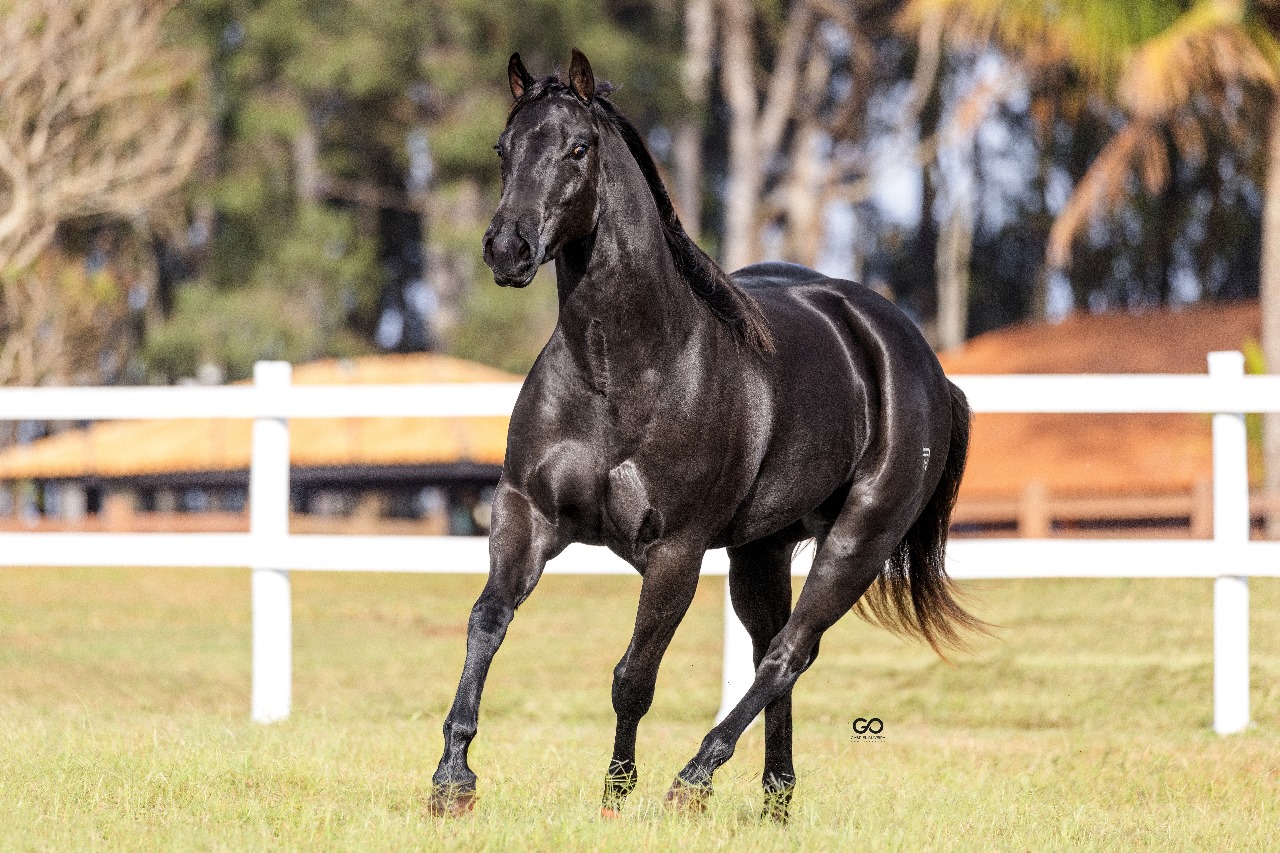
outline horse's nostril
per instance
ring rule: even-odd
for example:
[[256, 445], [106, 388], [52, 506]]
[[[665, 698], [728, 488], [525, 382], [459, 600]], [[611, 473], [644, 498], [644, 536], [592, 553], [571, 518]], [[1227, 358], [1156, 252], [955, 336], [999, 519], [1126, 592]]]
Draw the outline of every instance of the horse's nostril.
[[531, 256], [531, 248], [527, 241], [520, 239], [519, 242], [517, 254], [520, 261], [527, 261]]

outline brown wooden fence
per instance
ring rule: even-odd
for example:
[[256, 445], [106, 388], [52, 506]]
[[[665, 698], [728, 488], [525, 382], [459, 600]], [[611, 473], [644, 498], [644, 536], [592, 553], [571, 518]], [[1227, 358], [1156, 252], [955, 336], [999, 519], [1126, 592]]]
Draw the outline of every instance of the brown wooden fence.
[[[1008, 535], [1012, 530], [1018, 537], [1041, 538], [1047, 537], [1164, 536], [1182, 538], [1211, 538], [1213, 528], [1213, 498], [1211, 480], [1196, 483], [1190, 493], [1153, 495], [1079, 496], [1051, 494], [1043, 483], [1032, 481], [1017, 496], [981, 499], [962, 499], [958, 504], [953, 518], [954, 536]], [[1250, 495], [1250, 509], [1256, 537], [1266, 514], [1280, 512], [1280, 495], [1255, 492]]]

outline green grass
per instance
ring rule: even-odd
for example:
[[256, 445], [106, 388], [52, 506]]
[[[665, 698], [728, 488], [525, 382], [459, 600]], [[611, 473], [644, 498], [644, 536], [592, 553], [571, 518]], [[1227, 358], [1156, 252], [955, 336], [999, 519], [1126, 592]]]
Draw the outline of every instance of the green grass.
[[[243, 570], [6, 570], [0, 573], [0, 848], [41, 850], [722, 849], [1273, 850], [1280, 822], [1280, 582], [1255, 579], [1252, 588], [1253, 729], [1222, 739], [1211, 733], [1211, 584], [1207, 581], [1029, 581], [970, 584], [977, 611], [1004, 628], [950, 668], [923, 649], [848, 618], [825, 637], [820, 659], [796, 688], [796, 755], [800, 783], [788, 828], [758, 823], [762, 727], [752, 728], [718, 778], [709, 811], [701, 817], [669, 816], [660, 805], [665, 786], [697, 747], [718, 704], [721, 580], [706, 580], [671, 649], [639, 741], [640, 785], [619, 822], [598, 819], [598, 795], [611, 744], [610, 674], [629, 636], [639, 583], [635, 579], [548, 577], [518, 616], [492, 670], [471, 764], [480, 776], [481, 803], [470, 818], [438, 823], [422, 813], [440, 746], [440, 725], [460, 669], [466, 615], [482, 579], [474, 577], [294, 574], [295, 689], [293, 718], [267, 728], [249, 723], [249, 579]], [[883, 741], [852, 742], [849, 722], [858, 716], [884, 719]]]

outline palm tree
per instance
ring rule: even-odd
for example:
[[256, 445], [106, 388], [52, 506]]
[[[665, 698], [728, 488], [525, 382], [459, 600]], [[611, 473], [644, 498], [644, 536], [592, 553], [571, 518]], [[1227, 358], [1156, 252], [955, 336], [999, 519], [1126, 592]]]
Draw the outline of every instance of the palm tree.
[[[1056, 65], [1071, 67], [1124, 110], [1126, 121], [1098, 155], [1051, 228], [1047, 257], [1050, 266], [1066, 265], [1073, 242], [1089, 222], [1115, 208], [1127, 195], [1128, 177], [1136, 171], [1149, 192], [1159, 192], [1170, 178], [1166, 133], [1182, 151], [1204, 147], [1197, 117], [1206, 101], [1229, 124], [1240, 123], [1239, 98], [1261, 94], [1268, 112], [1260, 281], [1263, 356], [1269, 372], [1280, 373], [1280, 40], [1280, 0], [1199, 0], [1191, 3], [1153, 0], [1126, 3], [1103, 0], [911, 0], [906, 11], [908, 23], [927, 14], [946, 14], [950, 36], [976, 43], [996, 43], [1034, 70]], [[1267, 416], [1264, 430], [1265, 490], [1280, 495], [1280, 415]], [[1280, 537], [1279, 511], [1268, 519], [1268, 534]]]

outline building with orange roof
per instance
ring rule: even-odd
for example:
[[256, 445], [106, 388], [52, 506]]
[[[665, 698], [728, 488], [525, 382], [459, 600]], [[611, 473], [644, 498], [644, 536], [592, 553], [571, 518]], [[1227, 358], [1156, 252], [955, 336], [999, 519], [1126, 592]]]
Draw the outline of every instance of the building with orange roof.
[[[1207, 536], [1211, 520], [1209, 485], [1212, 474], [1211, 416], [1190, 414], [980, 414], [975, 417], [968, 464], [961, 489], [959, 517], [976, 523], [997, 520], [1041, 533], [1104, 528], [1118, 522], [1182, 527]], [[1259, 306], [1253, 300], [1138, 313], [1072, 314], [1059, 323], [1026, 323], [984, 334], [939, 357], [948, 374], [1206, 373], [1208, 352], [1254, 348], [1261, 332]], [[1259, 480], [1259, 459], [1250, 461], [1251, 479]], [[1040, 514], [1039, 520], [1024, 518], [1028, 512]]]
[[[20, 521], [48, 515], [74, 522], [107, 524], [113, 516], [117, 526], [137, 526], [139, 518], [119, 523], [133, 511], [167, 517], [170, 526], [183, 526], [174, 515], [202, 513], [197, 526], [242, 526], [247, 492], [252, 427], [248, 420], [196, 419], [179, 421], [101, 422], [0, 451], [0, 480], [16, 498], [8, 501]], [[299, 419], [290, 424], [293, 509], [303, 517], [433, 519], [428, 528], [472, 533], [483, 526], [485, 512], [471, 512], [498, 480], [505, 451], [507, 419], [500, 417], [468, 418], [383, 418]], [[487, 366], [433, 353], [318, 361], [294, 368], [294, 384], [397, 384], [518, 381], [522, 378]]]

